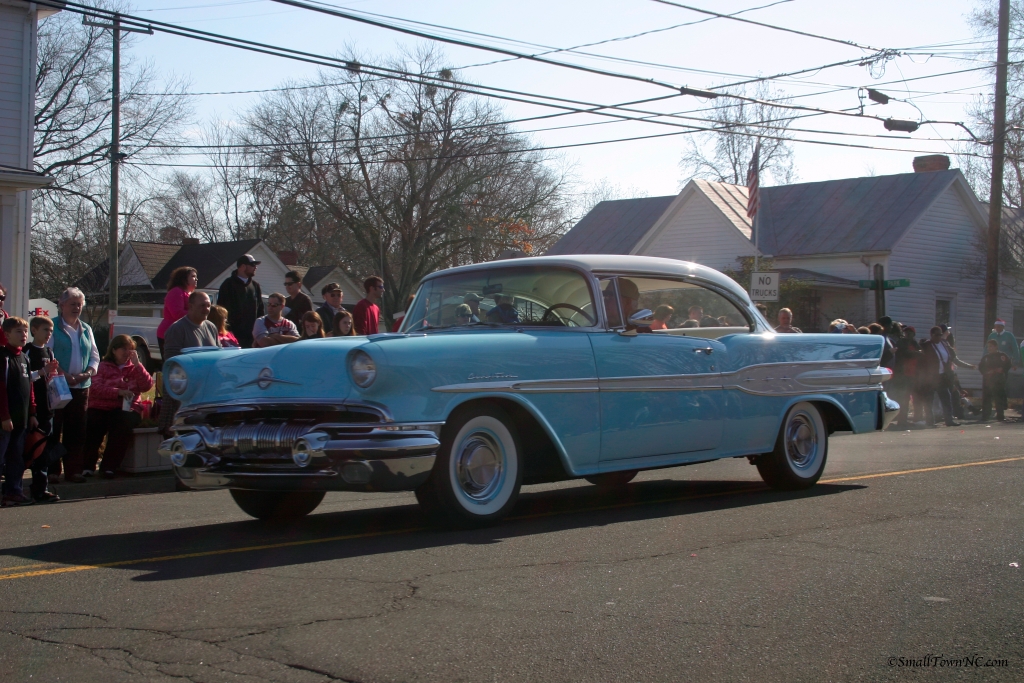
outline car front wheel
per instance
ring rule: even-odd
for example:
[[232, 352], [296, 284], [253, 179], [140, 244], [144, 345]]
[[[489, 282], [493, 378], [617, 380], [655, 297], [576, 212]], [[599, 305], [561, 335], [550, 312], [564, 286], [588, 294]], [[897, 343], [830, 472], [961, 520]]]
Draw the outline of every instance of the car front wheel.
[[767, 484], [776, 490], [801, 490], [814, 485], [821, 477], [827, 460], [828, 434], [821, 414], [811, 402], [801, 402], [790, 408], [784, 419], [773, 451], [758, 458], [756, 462], [759, 473]]
[[285, 492], [240, 490], [232, 489], [230, 493], [235, 502], [244, 513], [261, 520], [274, 521], [288, 520], [300, 518], [309, 514], [320, 504], [326, 493], [322, 491], [293, 491]]
[[445, 426], [437, 459], [430, 479], [416, 491], [417, 498], [425, 511], [457, 525], [481, 526], [493, 523], [505, 517], [515, 505], [521, 487], [523, 467], [519, 437], [513, 422], [503, 410], [497, 406], [485, 405], [472, 407], [454, 415]]

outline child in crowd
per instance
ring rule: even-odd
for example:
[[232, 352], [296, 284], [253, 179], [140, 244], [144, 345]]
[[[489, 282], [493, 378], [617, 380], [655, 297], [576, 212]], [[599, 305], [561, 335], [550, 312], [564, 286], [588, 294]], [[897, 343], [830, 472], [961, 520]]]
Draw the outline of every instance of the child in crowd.
[[227, 309], [221, 306], [212, 306], [208, 316], [208, 320], [214, 323], [218, 330], [218, 339], [222, 348], [239, 348], [240, 344], [234, 334], [227, 329], [227, 323], [228, 313]]
[[7, 342], [0, 350], [0, 437], [0, 461], [5, 478], [0, 499], [0, 507], [31, 505], [34, 501], [29, 497], [23, 495], [22, 484], [25, 469], [23, 455], [25, 435], [26, 430], [37, 426], [31, 376], [27, 356], [21, 352], [28, 340], [29, 330], [28, 323], [19, 317], [7, 317], [2, 324], [2, 331], [6, 334]]
[[1000, 421], [1004, 421], [1004, 412], [1007, 403], [1006, 390], [1006, 384], [1007, 374], [1011, 367], [1011, 361], [1008, 355], [1000, 351], [997, 340], [989, 339], [986, 343], [986, 353], [978, 364], [978, 370], [983, 374], [982, 397], [982, 421], [989, 421], [993, 403], [995, 403], [996, 419]]
[[[33, 382], [33, 392], [36, 399], [36, 417], [38, 424], [38, 429], [48, 441], [51, 434], [53, 414], [49, 407], [47, 395], [47, 381], [57, 370], [58, 363], [55, 359], [53, 350], [46, 346], [53, 332], [53, 322], [47, 317], [34, 317], [30, 322], [30, 331], [33, 341], [25, 347], [24, 353], [27, 354]], [[41, 455], [28, 464], [32, 472], [31, 496], [35, 502], [55, 502], [59, 500], [57, 494], [47, 491], [48, 475], [59, 475], [59, 463], [49, 462], [52, 445], [48, 445]]]

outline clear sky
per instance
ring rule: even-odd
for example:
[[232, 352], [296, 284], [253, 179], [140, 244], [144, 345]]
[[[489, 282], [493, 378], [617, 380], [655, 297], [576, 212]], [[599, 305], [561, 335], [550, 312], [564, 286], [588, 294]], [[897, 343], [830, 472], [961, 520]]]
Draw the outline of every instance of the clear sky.
[[[858, 107], [857, 86], [875, 87], [896, 98], [911, 99], [928, 120], [967, 121], [966, 105], [992, 90], [992, 74], [987, 69], [918, 80], [911, 79], [983, 66], [947, 44], [973, 40], [966, 16], [975, 4], [970, 0], [791, 0], [741, 15], [750, 19], [881, 48], [913, 48], [943, 44], [894, 58], [873, 74], [863, 66], [847, 66], [819, 70], [772, 84], [802, 104], [831, 110]], [[733, 81], [739, 76], [771, 75], [867, 56], [869, 51], [720, 18], [585, 49], [605, 55], [657, 63], [667, 67], [649, 67], [562, 53], [553, 58], [701, 89]], [[647, 0], [348, 0], [329, 0], [337, 6], [485, 33], [545, 46], [565, 48], [700, 20], [704, 15]], [[352, 49], [369, 64], [427, 41], [262, 0], [136, 0], [131, 12], [154, 19], [312, 52], [341, 56]], [[896, 148], [902, 151], [834, 147], [803, 143], [795, 144], [796, 173], [801, 181], [908, 172], [917, 153], [951, 153], [966, 133], [951, 125], [926, 125], [912, 135], [888, 133], [879, 121], [828, 115], [799, 120], [795, 127], [892, 138], [794, 133], [804, 139]], [[194, 92], [271, 88], [310, 76], [315, 66], [159, 34], [137, 38], [132, 51], [153, 61], [159, 71], [189, 77]], [[683, 136], [566, 149], [558, 152], [584, 182], [602, 181], [654, 195], [676, 193], [684, 179], [677, 164], [685, 145]], [[604, 104], [665, 95], [665, 88], [518, 60], [462, 70], [463, 79], [495, 86]], [[663, 133], [674, 129], [648, 122], [619, 122], [533, 134], [540, 145], [560, 145]], [[219, 95], [194, 98], [199, 121], [232, 120], [259, 96], [255, 95]], [[450, 63], [457, 67], [500, 59], [499, 55], [451, 45], [442, 48]], [[772, 0], [689, 0], [699, 7], [725, 13], [771, 4]], [[680, 96], [648, 107], [659, 112], [692, 112], [710, 104], [691, 96]], [[886, 106], [872, 105], [868, 113], [915, 120], [921, 117], [911, 104], [892, 102]], [[552, 111], [529, 105], [503, 103], [510, 117], [520, 118]], [[559, 125], [607, 121], [593, 115], [556, 118]], [[494, 38], [468, 37], [477, 43], [500, 44]], [[513, 45], [514, 50], [539, 52], [544, 48]], [[712, 74], [683, 71], [678, 68], [719, 72]]]

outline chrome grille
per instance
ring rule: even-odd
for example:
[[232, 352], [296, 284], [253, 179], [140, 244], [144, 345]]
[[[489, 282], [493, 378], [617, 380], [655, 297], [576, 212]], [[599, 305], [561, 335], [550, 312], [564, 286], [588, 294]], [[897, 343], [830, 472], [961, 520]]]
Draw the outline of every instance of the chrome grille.
[[309, 431], [313, 424], [312, 422], [299, 423], [291, 422], [261, 422], [243, 423], [225, 427], [220, 430], [218, 448], [224, 451], [234, 451], [242, 455], [252, 455], [271, 452], [289, 451], [295, 440]]

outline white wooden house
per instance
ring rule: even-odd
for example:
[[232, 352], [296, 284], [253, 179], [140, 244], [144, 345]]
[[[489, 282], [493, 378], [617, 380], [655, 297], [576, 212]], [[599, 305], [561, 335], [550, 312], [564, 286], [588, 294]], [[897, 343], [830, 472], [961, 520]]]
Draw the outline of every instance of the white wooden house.
[[[816, 307], [811, 328], [822, 330], [830, 319], [841, 317], [860, 325], [876, 319], [874, 291], [859, 288], [858, 280], [873, 279], [875, 264], [883, 266], [885, 279], [908, 279], [911, 286], [886, 292], [885, 314], [917, 328], [920, 337], [935, 323], [952, 324], [960, 356], [974, 363], [980, 358], [987, 331], [983, 329], [984, 302], [982, 256], [979, 250], [987, 223], [987, 213], [958, 169], [777, 186], [762, 189], [758, 244], [761, 256], [770, 255], [782, 277], [794, 277], [808, 284]], [[746, 217], [747, 192], [745, 187], [692, 179], [677, 196], [602, 202], [547, 253], [552, 254], [587, 253], [640, 254], [700, 262], [720, 270], [739, 267], [738, 259], [755, 254], [751, 222]], [[1011, 329], [1024, 329], [1024, 298], [1004, 288], [1000, 294], [998, 312]], [[980, 377], [968, 371], [961, 373], [961, 381], [967, 387], [980, 386]]]
[[48, 185], [52, 180], [33, 171], [33, 153], [37, 43], [37, 22], [58, 10], [16, 0], [0, 0], [0, 280], [7, 288], [6, 310], [17, 315], [25, 315], [28, 309], [31, 232], [32, 190]]

